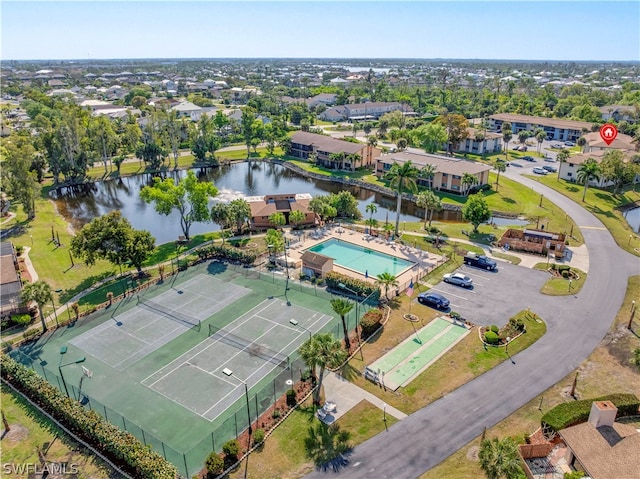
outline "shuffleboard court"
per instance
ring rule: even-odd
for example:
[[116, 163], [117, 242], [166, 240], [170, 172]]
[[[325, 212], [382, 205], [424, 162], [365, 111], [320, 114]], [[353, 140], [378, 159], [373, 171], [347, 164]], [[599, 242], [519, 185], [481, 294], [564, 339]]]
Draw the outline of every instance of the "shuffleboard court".
[[427, 325], [419, 330], [416, 335], [412, 335], [389, 352], [370, 365], [368, 369], [380, 373], [386, 387], [395, 390], [402, 386], [406, 386], [417, 375], [423, 371], [469, 333], [469, 329], [463, 325], [453, 323], [443, 318], [436, 318]]
[[221, 309], [250, 293], [250, 289], [200, 274], [183, 284], [177, 289], [170, 289], [155, 296], [139, 296], [137, 305], [128, 311], [124, 312], [72, 339], [70, 343], [120, 372], [190, 329], [199, 327], [200, 323]]
[[[310, 332], [320, 331], [333, 317], [299, 306], [290, 304], [278, 299], [267, 299], [229, 324], [223, 330], [211, 325], [209, 337], [165, 366], [143, 380], [142, 384], [210, 421], [214, 420], [230, 406], [244, 395], [244, 382], [250, 389], [275, 369], [289, 367], [289, 356], [297, 350]], [[298, 324], [291, 324], [293, 318]]]

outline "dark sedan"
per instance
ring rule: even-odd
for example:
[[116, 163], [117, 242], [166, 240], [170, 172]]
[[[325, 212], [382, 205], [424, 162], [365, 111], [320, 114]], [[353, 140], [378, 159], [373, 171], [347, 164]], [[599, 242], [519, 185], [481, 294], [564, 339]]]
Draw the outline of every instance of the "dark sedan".
[[418, 301], [422, 304], [433, 307], [439, 309], [447, 309], [450, 304], [449, 300], [443, 296], [437, 293], [428, 292], [418, 294]]

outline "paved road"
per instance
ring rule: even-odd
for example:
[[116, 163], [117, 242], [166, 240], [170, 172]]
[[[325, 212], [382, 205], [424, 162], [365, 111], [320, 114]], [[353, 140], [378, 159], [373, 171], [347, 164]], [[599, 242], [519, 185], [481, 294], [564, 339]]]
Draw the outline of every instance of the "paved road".
[[534, 311], [547, 321], [549, 331], [534, 346], [522, 352], [488, 372], [394, 425], [386, 431], [355, 448], [347, 466], [336, 473], [315, 471], [307, 478], [321, 478], [328, 474], [345, 478], [413, 479], [435, 466], [483, 432], [483, 428], [493, 426], [570, 373], [592, 352], [606, 334], [624, 298], [628, 277], [640, 273], [640, 260], [618, 248], [610, 234], [598, 219], [577, 204], [551, 189], [511, 171], [505, 174], [541, 193], [569, 214], [580, 227], [590, 254], [590, 273], [580, 293], [574, 296], [546, 297], [535, 305]]

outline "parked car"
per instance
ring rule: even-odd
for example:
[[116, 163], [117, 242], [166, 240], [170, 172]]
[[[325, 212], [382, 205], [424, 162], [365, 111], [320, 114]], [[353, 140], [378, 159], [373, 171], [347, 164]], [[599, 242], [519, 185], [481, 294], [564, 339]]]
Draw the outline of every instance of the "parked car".
[[575, 146], [575, 142], [570, 141], [566, 141], [565, 140], [564, 145], [571, 147]]
[[548, 172], [545, 168], [541, 167], [534, 167], [533, 169], [533, 173], [537, 174], [544, 175], [548, 174]]
[[550, 165], [544, 165], [542, 168], [547, 171], [549, 172], [553, 172], [554, 173], [558, 171], [557, 167]]
[[485, 269], [489, 270], [493, 270], [497, 269], [497, 262], [491, 259], [484, 255], [478, 255], [477, 253], [469, 252], [464, 256], [464, 264], [474, 266]]
[[510, 161], [509, 165], [512, 166], [520, 168], [524, 166], [523, 165], [519, 163], [511, 162]]
[[511, 150], [515, 151], [519, 151], [520, 147], [520, 145], [517, 145], [511, 148], [513, 149]]
[[565, 146], [559, 143], [553, 143], [555, 144], [551, 144], [551, 148], [559, 149], [563, 149], [564, 147]]
[[473, 280], [467, 276], [463, 274], [459, 273], [449, 273], [444, 275], [443, 276], [443, 281], [447, 283], [456, 285], [468, 288], [472, 287]]
[[553, 158], [549, 157], [545, 157], [544, 160], [545, 162], [549, 162], [553, 163], [557, 161]]
[[418, 301], [422, 304], [440, 309], [446, 309], [450, 306], [450, 301], [446, 298], [438, 293], [430, 292], [427, 292], [418, 294]]
[[526, 161], [532, 162], [536, 162], [535, 158], [531, 157], [533, 156], [526, 155], [528, 156], [523, 156], [522, 159]]

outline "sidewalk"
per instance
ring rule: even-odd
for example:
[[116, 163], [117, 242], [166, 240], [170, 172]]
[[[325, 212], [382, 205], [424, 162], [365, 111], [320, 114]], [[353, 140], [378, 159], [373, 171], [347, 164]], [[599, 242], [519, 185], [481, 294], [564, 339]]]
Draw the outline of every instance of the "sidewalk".
[[348, 381], [337, 374], [329, 371], [325, 376], [323, 380], [324, 394], [327, 401], [331, 401], [337, 405], [337, 409], [333, 414], [326, 416], [330, 418], [329, 423], [332, 423], [341, 417], [360, 402], [365, 400], [376, 406], [390, 415], [400, 420], [405, 419], [407, 415], [393, 407], [385, 404], [381, 399]]

